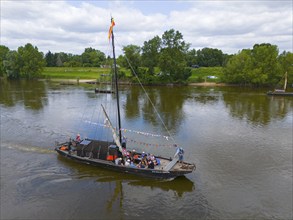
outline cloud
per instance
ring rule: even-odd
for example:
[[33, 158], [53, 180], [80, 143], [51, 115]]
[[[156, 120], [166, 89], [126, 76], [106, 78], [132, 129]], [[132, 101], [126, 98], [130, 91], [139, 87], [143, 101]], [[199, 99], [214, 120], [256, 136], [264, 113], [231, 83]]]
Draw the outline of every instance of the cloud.
[[172, 28], [181, 32], [186, 42], [191, 44], [192, 48], [199, 49], [206, 47], [218, 48], [227, 53], [236, 53], [243, 48], [252, 48], [255, 43], [269, 43], [277, 45], [281, 51], [285, 50], [292, 51], [292, 1], [286, 1], [170, 1], [150, 2], [147, 6], [144, 2], [118, 1], [91, 1], [87, 2], [71, 1], [1, 1], [1, 44], [6, 45], [11, 49], [15, 49], [29, 42], [36, 46], [45, 53], [49, 50], [53, 52], [61, 52], [80, 54], [89, 46], [100, 50], [109, 55], [111, 50], [107, 37], [111, 13], [116, 20], [115, 33], [117, 44], [117, 53], [121, 54], [121, 47], [131, 44], [142, 46], [144, 41], [149, 40], [157, 35], [161, 36], [167, 30]]

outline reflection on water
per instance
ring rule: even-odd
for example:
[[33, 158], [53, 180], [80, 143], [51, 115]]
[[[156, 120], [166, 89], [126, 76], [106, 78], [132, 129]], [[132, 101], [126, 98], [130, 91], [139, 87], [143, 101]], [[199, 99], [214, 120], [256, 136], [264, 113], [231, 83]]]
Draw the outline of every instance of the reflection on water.
[[42, 109], [46, 104], [47, 106], [47, 91], [46, 84], [43, 82], [39, 82], [23, 80], [18, 81], [11, 81], [1, 80], [0, 83], [1, 84], [0, 89], [0, 103], [5, 105], [8, 106], [13, 106], [18, 102], [23, 102], [24, 106], [29, 109], [38, 110]]
[[[53, 149], [54, 141], [60, 142], [81, 132], [82, 137], [86, 137], [88, 129], [95, 129], [96, 135], [102, 135], [100, 130], [93, 124], [84, 127], [85, 120], [95, 120], [99, 113], [93, 109], [100, 108], [100, 103], [104, 97], [110, 102], [114, 102], [114, 95], [95, 94], [93, 88], [78, 86], [61, 86], [57, 84], [33, 81], [29, 82], [23, 81], [0, 81], [1, 142], [1, 176], [0, 219], [135, 219], [147, 217], [153, 219], [292, 219], [292, 101], [292, 97], [268, 97], [263, 90], [220, 87], [147, 87], [147, 92], [173, 136], [186, 149], [186, 160], [197, 163], [197, 169], [194, 174], [168, 181], [152, 180], [91, 167], [57, 156]], [[122, 121], [123, 127], [140, 131], [152, 131], [156, 134], [164, 134], [163, 127], [145, 94], [137, 87], [121, 86]], [[142, 146], [144, 150], [163, 155], [168, 153], [173, 154], [174, 148]], [[152, 138], [141, 135], [147, 142]]]
[[122, 198], [122, 192], [121, 182], [122, 182], [130, 186], [144, 187], [148, 187], [152, 189], [157, 188], [166, 191], [173, 191], [177, 197], [181, 197], [186, 192], [192, 192], [195, 188], [194, 183], [189, 179], [184, 176], [171, 180], [167, 180], [149, 179], [128, 174], [121, 174], [114, 171], [110, 171], [103, 169], [95, 167], [94, 168], [90, 166], [85, 165], [81, 165], [73, 161], [64, 158], [58, 155], [58, 160], [71, 168], [74, 169], [75, 174], [75, 178], [95, 178], [97, 182], [114, 182], [120, 184], [115, 188], [113, 197], [117, 197], [121, 193]]
[[293, 99], [290, 97], [281, 97], [267, 96], [263, 91], [256, 93], [252, 91], [237, 92], [233, 91], [235, 92], [223, 93], [223, 100], [226, 106], [229, 110], [232, 117], [236, 117], [243, 120], [246, 120], [254, 124], [267, 125], [272, 119], [276, 119], [280, 120], [285, 118], [292, 109], [293, 107]]

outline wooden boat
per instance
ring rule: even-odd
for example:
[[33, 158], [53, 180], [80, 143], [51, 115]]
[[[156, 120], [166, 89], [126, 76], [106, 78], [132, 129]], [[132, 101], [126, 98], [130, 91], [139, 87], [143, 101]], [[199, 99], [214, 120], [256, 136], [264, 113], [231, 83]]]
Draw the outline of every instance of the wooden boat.
[[293, 96], [293, 92], [286, 92], [287, 84], [287, 71], [284, 76], [284, 84], [283, 89], [276, 89], [273, 91], [271, 91], [267, 92], [267, 95], [276, 96]]
[[112, 90], [105, 90], [97, 88], [95, 88], [95, 93], [106, 93], [110, 94], [110, 93], [114, 94], [114, 91]]
[[[143, 153], [130, 152], [126, 150], [125, 146], [122, 146], [121, 120], [120, 116], [119, 95], [115, 53], [113, 26], [113, 21], [111, 18], [111, 26], [108, 34], [112, 36], [112, 42], [115, 78], [115, 90], [117, 110], [118, 126], [117, 130], [114, 128], [106, 111], [105, 107], [101, 105], [105, 118], [105, 124], [107, 128], [111, 130], [113, 137], [113, 141], [109, 142], [109, 141], [89, 139], [85, 139], [81, 141], [74, 141], [70, 140], [60, 144], [56, 142], [55, 150], [62, 156], [75, 161], [93, 166], [101, 167], [119, 172], [154, 178], [165, 179], [175, 178], [176, 177], [185, 175], [194, 171], [196, 167], [194, 163], [190, 163], [182, 161], [178, 153], [179, 147], [173, 158], [168, 158], [160, 156], [147, 155]], [[128, 160], [132, 160], [131, 164], [129, 164]], [[145, 163], [141, 162], [146, 162], [147, 158], [150, 160]]]

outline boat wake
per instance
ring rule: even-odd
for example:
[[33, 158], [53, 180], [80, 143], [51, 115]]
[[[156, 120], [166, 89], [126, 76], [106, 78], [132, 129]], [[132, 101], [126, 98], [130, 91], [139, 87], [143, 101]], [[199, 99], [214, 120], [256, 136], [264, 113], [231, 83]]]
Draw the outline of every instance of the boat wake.
[[48, 154], [55, 153], [54, 149], [49, 149], [43, 148], [36, 146], [32, 146], [21, 144], [5, 143], [2, 142], [1, 144], [1, 148], [6, 148], [15, 150], [19, 151], [28, 152], [33, 152], [43, 154]]

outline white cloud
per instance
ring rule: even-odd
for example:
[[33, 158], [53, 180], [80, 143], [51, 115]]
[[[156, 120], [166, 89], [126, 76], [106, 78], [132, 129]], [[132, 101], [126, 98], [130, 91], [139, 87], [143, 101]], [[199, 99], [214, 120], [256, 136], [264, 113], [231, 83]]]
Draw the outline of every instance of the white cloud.
[[1, 44], [6, 45], [11, 49], [15, 49], [29, 42], [36, 46], [45, 53], [49, 50], [56, 52], [62, 51], [68, 53], [81, 54], [86, 47], [93, 47], [100, 50], [109, 55], [111, 50], [107, 37], [111, 13], [114, 17], [116, 22], [115, 31], [117, 42], [117, 52], [121, 54], [121, 46], [132, 44], [142, 46], [144, 41], [149, 40], [156, 35], [162, 36], [164, 31], [174, 28], [182, 33], [186, 42], [191, 43], [193, 48], [198, 49], [205, 47], [219, 48], [226, 53], [236, 53], [243, 48], [251, 48], [256, 43], [269, 43], [277, 45], [281, 51], [285, 50], [292, 51], [292, 1], [286, 1], [174, 1], [155, 1], [145, 5], [145, 2], [117, 1], [104, 2], [100, 1], [79, 2], [73, 1], [5, 1], [1, 2]]

